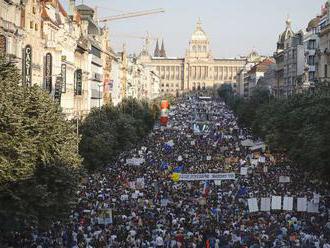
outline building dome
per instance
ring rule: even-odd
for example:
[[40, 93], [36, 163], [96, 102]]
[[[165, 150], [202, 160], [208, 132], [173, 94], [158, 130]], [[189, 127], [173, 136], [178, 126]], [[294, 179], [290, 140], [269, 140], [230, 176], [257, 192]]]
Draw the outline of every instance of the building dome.
[[201, 22], [199, 19], [196, 25], [196, 28], [193, 34], [192, 33], [192, 37], [191, 40], [196, 41], [207, 41], [208, 39], [208, 38], [206, 34], [202, 28], [201, 26]]
[[307, 31], [309, 31], [313, 29], [318, 27], [320, 20], [320, 18], [319, 17], [315, 17], [315, 18], [311, 20], [308, 24], [307, 29]]
[[292, 30], [291, 25], [291, 20], [288, 18], [286, 22], [286, 27], [285, 31], [281, 34], [279, 39], [279, 43], [285, 43], [283, 42], [294, 35], [294, 33]]

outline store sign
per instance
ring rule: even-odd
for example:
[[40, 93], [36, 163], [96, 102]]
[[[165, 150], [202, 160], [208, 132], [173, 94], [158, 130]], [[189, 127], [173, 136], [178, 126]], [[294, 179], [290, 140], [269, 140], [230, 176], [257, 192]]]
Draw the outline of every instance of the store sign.
[[60, 105], [62, 90], [62, 78], [61, 76], [57, 76], [56, 79], [55, 85], [54, 98], [55, 102], [58, 102]]
[[32, 48], [30, 45], [26, 45], [26, 46], [23, 51], [23, 61], [22, 66], [23, 64], [22, 73], [22, 77], [23, 85], [26, 85], [31, 86], [32, 82]]
[[48, 93], [51, 93], [52, 91], [52, 57], [51, 53], [47, 53], [46, 55], [45, 62], [45, 80], [44, 78], [45, 84], [45, 88]]
[[77, 69], [75, 73], [75, 94], [78, 95], [82, 95], [82, 71], [81, 69]]
[[62, 93], [65, 93], [66, 91], [66, 64], [62, 64], [61, 67], [62, 84]]
[[7, 41], [5, 36], [4, 35], [0, 35], [0, 54], [2, 55], [6, 54]]

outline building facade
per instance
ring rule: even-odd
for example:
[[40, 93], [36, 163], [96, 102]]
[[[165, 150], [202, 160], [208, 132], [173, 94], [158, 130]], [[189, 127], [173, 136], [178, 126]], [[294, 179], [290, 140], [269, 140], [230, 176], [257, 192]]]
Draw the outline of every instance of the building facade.
[[327, 85], [328, 87], [330, 84], [330, 73], [329, 69], [330, 63], [330, 1], [328, 0], [327, 2], [323, 13], [321, 13], [319, 24], [319, 48], [317, 52], [318, 58], [318, 71], [317, 75], [318, 79], [318, 83]]
[[144, 64], [153, 67], [155, 72], [161, 78], [161, 94], [179, 94], [186, 91], [202, 89], [208, 87], [214, 87], [223, 83], [229, 83], [236, 82], [236, 75], [246, 63], [246, 58], [220, 59], [214, 58], [211, 51], [209, 39], [203, 29], [200, 21], [198, 21], [195, 30], [192, 35], [189, 45], [184, 58], [174, 58], [166, 56], [165, 48], [163, 42], [161, 50], [156, 46], [154, 57], [145, 52], [141, 53], [139, 60]]

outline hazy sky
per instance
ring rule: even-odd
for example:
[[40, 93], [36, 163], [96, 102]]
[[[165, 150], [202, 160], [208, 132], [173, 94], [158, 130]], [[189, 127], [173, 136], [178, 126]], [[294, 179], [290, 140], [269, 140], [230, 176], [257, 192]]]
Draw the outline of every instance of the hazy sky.
[[[98, 16], [103, 17], [119, 14], [125, 11], [147, 10], [157, 8], [164, 8], [167, 12], [159, 14], [114, 21], [108, 24], [112, 35], [110, 39], [115, 51], [119, 51], [125, 42], [129, 53], [138, 53], [142, 48], [143, 40], [124, 37], [121, 35], [145, 36], [147, 31], [154, 37], [164, 39], [167, 56], [184, 56], [189, 41], [197, 20], [199, 16], [204, 29], [210, 38], [211, 48], [215, 57], [232, 57], [248, 54], [254, 47], [260, 54], [271, 55], [275, 48], [278, 36], [285, 28], [285, 20], [289, 14], [294, 31], [305, 29], [309, 20], [319, 14], [321, 6], [326, 0], [84, 0], [84, 3], [92, 7], [98, 6]], [[150, 48], [153, 52], [154, 43]], [[77, 0], [76, 5], [82, 2]]]

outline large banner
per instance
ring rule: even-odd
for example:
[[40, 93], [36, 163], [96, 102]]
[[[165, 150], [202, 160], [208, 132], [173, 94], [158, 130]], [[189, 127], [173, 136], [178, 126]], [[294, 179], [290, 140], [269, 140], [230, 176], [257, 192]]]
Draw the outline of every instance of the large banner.
[[235, 180], [235, 173], [205, 173], [201, 174], [180, 174], [179, 182], [180, 181], [198, 181], [217, 180]]

